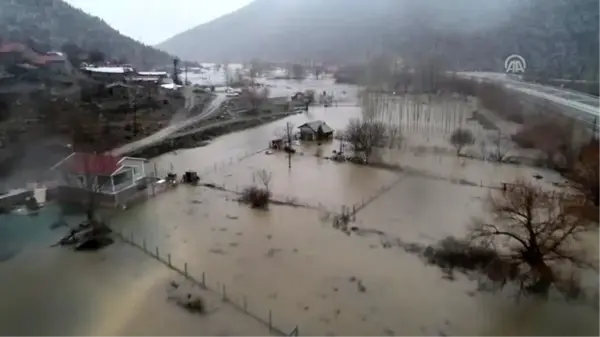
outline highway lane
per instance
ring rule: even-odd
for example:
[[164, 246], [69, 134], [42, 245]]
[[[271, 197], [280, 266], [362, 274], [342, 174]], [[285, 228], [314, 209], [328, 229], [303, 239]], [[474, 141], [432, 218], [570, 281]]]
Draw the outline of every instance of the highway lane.
[[462, 72], [457, 74], [464, 77], [475, 78], [502, 83], [507, 87], [513, 90], [521, 92], [527, 95], [537, 97], [548, 100], [568, 108], [567, 110], [571, 112], [575, 112], [579, 113], [581, 117], [586, 119], [595, 118], [599, 116], [600, 101], [598, 97], [568, 90], [531, 83], [521, 81], [510, 77], [502, 73], [476, 72]]

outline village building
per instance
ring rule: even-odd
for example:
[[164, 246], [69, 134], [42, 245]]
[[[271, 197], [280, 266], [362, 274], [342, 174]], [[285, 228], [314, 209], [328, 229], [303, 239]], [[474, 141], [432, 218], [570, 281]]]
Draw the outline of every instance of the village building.
[[120, 82], [125, 82], [127, 78], [135, 74], [135, 70], [130, 67], [85, 67], [81, 70], [93, 79], [103, 82], [107, 83]]
[[168, 77], [168, 73], [164, 71], [141, 71], [136, 73], [136, 75], [141, 78], [152, 78], [156, 79], [160, 82]]
[[332, 139], [334, 130], [323, 121], [318, 120], [316, 121], [312, 121], [299, 126], [300, 132], [300, 139], [308, 141], [320, 141]]
[[121, 157], [103, 154], [94, 154], [78, 152], [74, 152], [51, 168], [58, 174], [57, 198], [61, 201], [72, 202], [87, 202], [92, 195], [101, 204], [109, 206], [123, 205], [138, 196], [148, 183], [148, 177], [145, 167], [147, 160], [143, 158]]

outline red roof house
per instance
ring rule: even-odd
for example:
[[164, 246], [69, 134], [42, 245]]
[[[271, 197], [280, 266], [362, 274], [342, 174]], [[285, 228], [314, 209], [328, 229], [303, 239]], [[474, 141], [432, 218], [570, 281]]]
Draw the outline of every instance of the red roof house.
[[146, 178], [145, 169], [146, 159], [140, 158], [113, 156], [108, 154], [95, 154], [89, 153], [75, 152], [70, 155], [52, 167], [52, 170], [62, 171], [64, 180], [60, 183], [71, 187], [84, 188], [93, 188], [99, 192], [104, 193], [117, 193], [124, 189], [135, 186], [139, 180]]

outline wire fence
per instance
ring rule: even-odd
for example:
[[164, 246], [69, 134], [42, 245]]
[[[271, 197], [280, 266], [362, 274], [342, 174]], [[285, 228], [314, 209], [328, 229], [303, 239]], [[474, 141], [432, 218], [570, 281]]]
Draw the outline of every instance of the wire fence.
[[268, 148], [265, 147], [255, 151], [250, 151], [245, 153], [238, 156], [231, 157], [227, 159], [214, 163], [213, 165], [202, 170], [200, 174], [204, 175], [208, 175], [217, 171], [225, 168], [234, 164], [236, 164], [244, 160], [262, 152], [266, 151]]
[[299, 336], [299, 330], [298, 325], [295, 325], [291, 332], [287, 333], [273, 322], [273, 310], [267, 310], [266, 317], [249, 310], [249, 303], [247, 298], [244, 294], [237, 298], [230, 293], [225, 283], [216, 281], [211, 284], [208, 280], [208, 276], [206, 272], [196, 273], [188, 267], [188, 263], [184, 262], [178, 265], [172, 258], [171, 253], [166, 253], [157, 246], [153, 249], [148, 246], [145, 238], [136, 238], [133, 233], [126, 234], [115, 230], [114, 232], [117, 237], [125, 243], [139, 249], [146, 255], [155, 259], [182, 276], [193, 284], [218, 295], [223, 302], [226, 302], [239, 311], [251, 317], [268, 328], [270, 334], [285, 336]]
[[[212, 165], [203, 167], [201, 170], [196, 172], [200, 177], [206, 176], [223, 169], [227, 167], [238, 163], [244, 160], [265, 151], [269, 148], [265, 147], [258, 150], [248, 151], [240, 154], [236, 156], [232, 156], [226, 159], [219, 161], [213, 163]], [[157, 177], [164, 177], [170, 173], [176, 173], [174, 167], [172, 163], [170, 163], [168, 168], [162, 167], [158, 168], [156, 164], [149, 174], [150, 176]]]

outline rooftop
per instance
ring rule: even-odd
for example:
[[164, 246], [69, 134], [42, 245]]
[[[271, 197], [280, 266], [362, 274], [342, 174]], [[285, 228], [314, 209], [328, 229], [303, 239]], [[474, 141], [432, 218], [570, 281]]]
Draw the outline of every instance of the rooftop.
[[96, 73], [117, 74], [123, 74], [134, 71], [133, 68], [127, 67], [85, 67], [84, 69], [87, 71]]
[[168, 75], [167, 72], [161, 71], [142, 71], [138, 72], [138, 75], [143, 76], [150, 76], [155, 77], [166, 76]]
[[308, 122], [299, 126], [298, 128], [303, 128], [307, 127], [313, 131], [313, 132], [317, 133], [320, 126], [322, 131], [324, 133], [329, 133], [335, 131], [323, 121], [319, 120], [317, 120], [315, 121]]
[[65, 170], [71, 173], [79, 174], [83, 175], [110, 176], [117, 174], [124, 166], [122, 161], [127, 160], [146, 161], [142, 158], [124, 157], [105, 154], [98, 154], [78, 152], [75, 152], [70, 155], [52, 167], [52, 169], [60, 169]]

